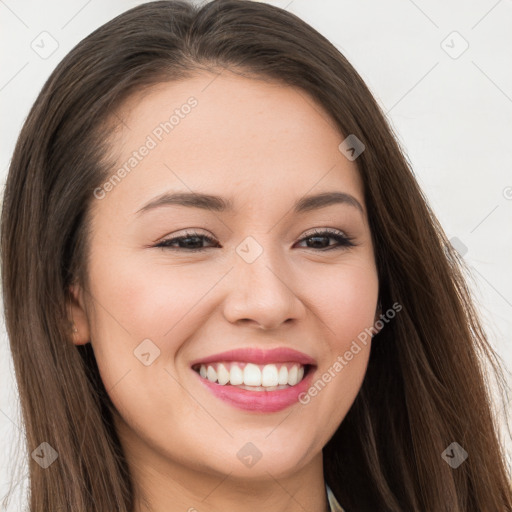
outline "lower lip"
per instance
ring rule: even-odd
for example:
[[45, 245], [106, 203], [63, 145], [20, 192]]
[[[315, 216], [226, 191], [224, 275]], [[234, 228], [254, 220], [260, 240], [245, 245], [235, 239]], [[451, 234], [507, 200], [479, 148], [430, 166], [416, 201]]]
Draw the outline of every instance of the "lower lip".
[[310, 386], [315, 368], [311, 366], [306, 376], [296, 385], [285, 389], [269, 391], [251, 391], [228, 385], [221, 385], [210, 381], [201, 377], [196, 371], [192, 370], [200, 380], [214, 395], [233, 406], [240, 409], [267, 413], [280, 411], [298, 402], [299, 395], [307, 390]]

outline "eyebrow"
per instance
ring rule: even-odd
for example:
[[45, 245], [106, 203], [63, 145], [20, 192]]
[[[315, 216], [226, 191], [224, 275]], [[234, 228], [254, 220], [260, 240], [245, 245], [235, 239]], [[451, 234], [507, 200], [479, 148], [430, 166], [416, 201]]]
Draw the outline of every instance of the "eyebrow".
[[[179, 192], [171, 193], [167, 192], [151, 200], [135, 213], [138, 214], [164, 206], [175, 205], [193, 208], [206, 209], [218, 212], [233, 211], [234, 207], [233, 201], [229, 199], [214, 195], [192, 192]], [[345, 204], [354, 207], [364, 214], [364, 210], [360, 202], [353, 196], [344, 192], [332, 191], [303, 197], [295, 202], [293, 207], [294, 213], [302, 213], [327, 207], [334, 204]]]

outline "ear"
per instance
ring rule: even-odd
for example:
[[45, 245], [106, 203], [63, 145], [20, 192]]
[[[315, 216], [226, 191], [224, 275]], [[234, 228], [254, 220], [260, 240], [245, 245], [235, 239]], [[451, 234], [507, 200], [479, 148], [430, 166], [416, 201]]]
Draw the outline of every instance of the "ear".
[[71, 324], [70, 329], [70, 335], [75, 345], [82, 345], [87, 344], [90, 340], [90, 334], [89, 323], [84, 304], [83, 297], [83, 290], [78, 284], [74, 284], [69, 287], [68, 309]]

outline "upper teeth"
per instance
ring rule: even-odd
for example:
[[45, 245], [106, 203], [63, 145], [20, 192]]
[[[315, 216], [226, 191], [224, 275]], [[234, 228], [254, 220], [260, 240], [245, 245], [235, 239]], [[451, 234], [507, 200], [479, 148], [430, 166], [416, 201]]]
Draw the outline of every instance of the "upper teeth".
[[252, 363], [226, 362], [220, 363], [200, 364], [199, 371], [201, 377], [206, 378], [212, 382], [217, 382], [221, 385], [229, 384], [273, 388], [286, 385], [293, 386], [302, 380], [304, 373], [304, 366], [298, 363], [257, 365]]

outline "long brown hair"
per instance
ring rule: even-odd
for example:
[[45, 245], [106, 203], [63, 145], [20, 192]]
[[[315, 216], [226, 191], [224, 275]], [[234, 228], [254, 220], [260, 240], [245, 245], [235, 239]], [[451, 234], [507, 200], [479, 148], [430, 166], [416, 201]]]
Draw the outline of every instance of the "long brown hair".
[[[418, 186], [408, 162], [382, 112], [358, 73], [330, 42], [295, 15], [271, 5], [244, 0], [215, 0], [200, 7], [181, 1], [152, 1], [123, 13], [86, 37], [62, 60], [43, 87], [19, 135], [8, 174], [1, 219], [2, 277], [6, 325], [13, 357], [28, 450], [30, 511], [133, 511], [133, 484], [112, 420], [113, 405], [104, 389], [90, 344], [76, 347], [72, 342], [67, 305], [69, 285], [77, 279], [86, 289], [90, 207], [95, 189], [110, 175], [108, 135], [119, 120], [114, 113], [131, 94], [158, 83], [188, 78], [197, 70], [233, 71], [298, 87], [329, 112], [342, 140], [353, 133], [367, 148], [356, 160], [363, 182], [379, 277], [380, 298], [384, 312], [397, 301], [403, 310], [374, 337], [366, 375], [355, 402], [324, 450], [324, 477], [343, 507], [348, 511], [424, 511], [447, 512], [512, 510], [512, 493], [490, 389], [491, 372], [503, 393], [503, 370], [485, 335], [466, 283], [466, 265], [450, 244]], [[44, 470], [29, 455], [44, 441], [58, 453], [58, 460]], [[440, 455], [455, 441], [467, 451], [469, 457], [455, 470]]]

